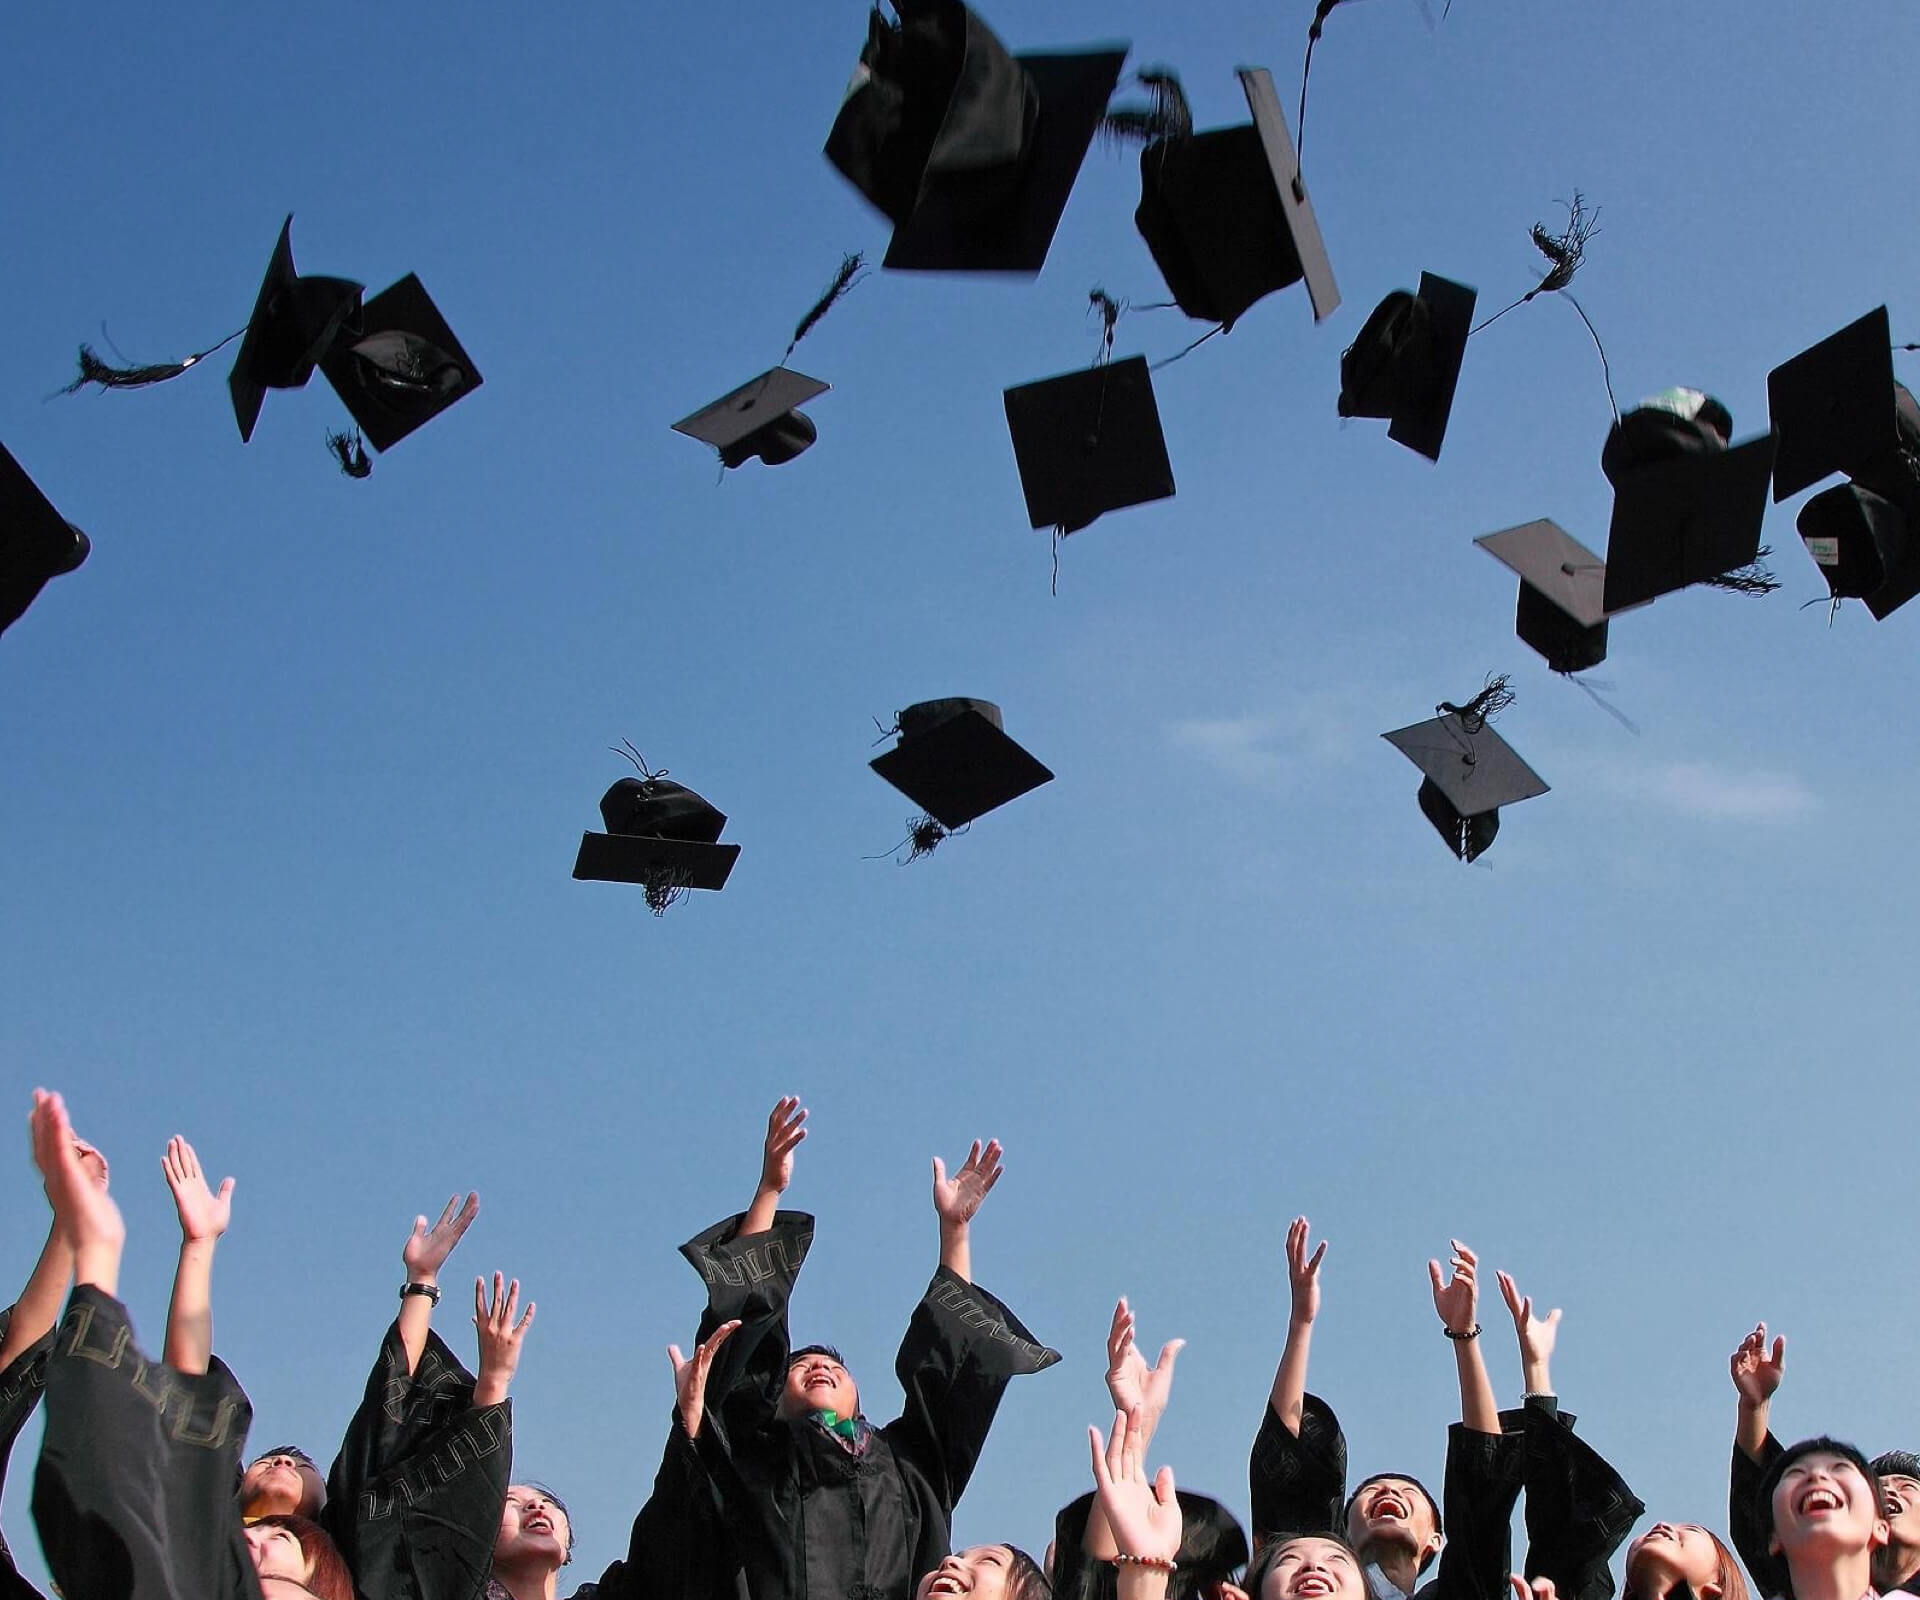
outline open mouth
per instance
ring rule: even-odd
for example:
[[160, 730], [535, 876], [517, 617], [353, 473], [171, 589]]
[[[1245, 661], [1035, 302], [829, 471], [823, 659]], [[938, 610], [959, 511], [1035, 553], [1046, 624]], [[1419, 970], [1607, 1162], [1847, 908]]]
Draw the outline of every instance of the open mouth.
[[1334, 1592], [1334, 1586], [1328, 1575], [1315, 1571], [1307, 1571], [1296, 1580], [1292, 1592], [1303, 1600], [1322, 1600]]
[[950, 1573], [942, 1573], [935, 1576], [928, 1585], [927, 1592], [928, 1596], [957, 1596], [966, 1593], [965, 1585], [958, 1576]]
[[1374, 1519], [1391, 1518], [1404, 1521], [1410, 1516], [1411, 1508], [1403, 1497], [1395, 1491], [1386, 1491], [1375, 1497], [1369, 1508], [1369, 1516]]
[[1824, 1484], [1816, 1484], [1802, 1493], [1795, 1508], [1805, 1515], [1812, 1515], [1827, 1512], [1836, 1512], [1843, 1508], [1842, 1498], [1836, 1490]]

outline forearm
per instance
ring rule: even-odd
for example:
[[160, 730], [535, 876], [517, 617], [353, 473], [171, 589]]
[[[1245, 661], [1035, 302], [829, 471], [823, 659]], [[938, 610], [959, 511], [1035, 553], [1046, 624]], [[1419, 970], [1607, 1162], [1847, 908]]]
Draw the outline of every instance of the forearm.
[[[409, 1378], [416, 1374], [428, 1340], [435, 1297], [423, 1294], [410, 1294], [402, 1297], [397, 1326]], [[437, 1281], [433, 1274], [409, 1275], [409, 1282], [437, 1288]]]
[[1461, 1421], [1471, 1431], [1498, 1435], [1501, 1431], [1497, 1402], [1481, 1353], [1478, 1335], [1471, 1338], [1449, 1338], [1454, 1349], [1461, 1399]]
[[1545, 1356], [1530, 1356], [1523, 1348], [1521, 1356], [1523, 1383], [1523, 1396], [1552, 1396], [1556, 1393], [1550, 1371], [1550, 1358]]
[[1277, 1420], [1297, 1438], [1301, 1427], [1313, 1323], [1291, 1317], [1283, 1353], [1274, 1378], [1269, 1404]]
[[72, 1254], [55, 1230], [51, 1229], [34, 1268], [16, 1303], [4, 1340], [0, 1340], [0, 1370], [4, 1370], [26, 1349], [40, 1340], [58, 1321], [72, 1271]]
[[767, 1187], [764, 1183], [756, 1190], [752, 1202], [744, 1215], [738, 1231], [739, 1236], [750, 1236], [766, 1232], [771, 1229], [774, 1223], [781, 1195], [779, 1190]]
[[1116, 1600], [1165, 1600], [1170, 1576], [1168, 1570], [1132, 1563], [1118, 1565], [1116, 1573]]
[[198, 1375], [207, 1372], [212, 1352], [211, 1276], [215, 1244], [214, 1239], [182, 1239], [168, 1312], [163, 1358], [166, 1364], [183, 1373]]
[[1770, 1425], [1770, 1399], [1754, 1403], [1742, 1396], [1738, 1405], [1735, 1440], [1737, 1448], [1751, 1460], [1758, 1463], [1762, 1460]]
[[476, 1408], [499, 1404], [507, 1400], [512, 1373], [501, 1373], [490, 1370], [483, 1364], [473, 1389], [472, 1403]]
[[940, 1226], [940, 1265], [966, 1283], [971, 1283], [970, 1240], [970, 1225], [966, 1223], [952, 1224], [943, 1221]]

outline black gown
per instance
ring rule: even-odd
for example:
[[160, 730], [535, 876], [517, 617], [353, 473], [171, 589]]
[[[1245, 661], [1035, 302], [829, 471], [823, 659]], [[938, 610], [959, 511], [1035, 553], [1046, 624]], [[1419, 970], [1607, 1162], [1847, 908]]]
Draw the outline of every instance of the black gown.
[[1744, 1565], [1756, 1594], [1768, 1597], [1786, 1595], [1790, 1578], [1784, 1559], [1770, 1554], [1758, 1503], [1759, 1490], [1774, 1460], [1785, 1451], [1770, 1430], [1763, 1441], [1760, 1461], [1756, 1463], [1736, 1444], [1732, 1451], [1729, 1494], [1729, 1539]]
[[[1484, 1434], [1454, 1422], [1449, 1429], [1442, 1502], [1445, 1538], [1435, 1576], [1417, 1587], [1413, 1600], [1506, 1600], [1510, 1569], [1510, 1523], [1525, 1467], [1525, 1442], [1521, 1433]], [[1256, 1546], [1295, 1533], [1344, 1537], [1347, 1453], [1343, 1432], [1329, 1405], [1310, 1393], [1304, 1397], [1302, 1424], [1297, 1437], [1286, 1429], [1266, 1403], [1250, 1456], [1249, 1479]]]
[[1574, 1431], [1575, 1415], [1560, 1410], [1553, 1396], [1530, 1396], [1519, 1411], [1502, 1412], [1503, 1429], [1520, 1431], [1525, 1439], [1524, 1518], [1528, 1541], [1525, 1577], [1552, 1579], [1562, 1600], [1610, 1600], [1616, 1589], [1608, 1562], [1646, 1508], [1615, 1469]]
[[[39, 1340], [22, 1350], [0, 1374], [0, 1486], [4, 1485], [6, 1470], [14, 1443], [40, 1398], [44, 1386], [46, 1361], [54, 1341], [55, 1330], [50, 1330]], [[2, 1530], [0, 1533], [0, 1600], [42, 1600], [37, 1590], [20, 1576]], [[13, 1307], [0, 1312], [0, 1342], [4, 1342], [13, 1317]]]
[[752, 1600], [907, 1600], [916, 1582], [950, 1552], [952, 1510], [964, 1491], [1009, 1380], [1057, 1363], [1058, 1353], [1037, 1343], [1004, 1303], [941, 1267], [909, 1322], [894, 1367], [907, 1399], [903, 1415], [883, 1427], [867, 1429], [857, 1453], [811, 1418], [791, 1422], [777, 1415], [787, 1364], [786, 1303], [811, 1237], [811, 1218], [783, 1212], [768, 1234], [739, 1239], [736, 1220], [710, 1229], [682, 1249], [709, 1282], [709, 1303], [702, 1326], [740, 1315], [744, 1326], [723, 1346], [709, 1380], [709, 1406], [697, 1446]]
[[147, 1358], [136, 1345], [124, 1306], [92, 1285], [74, 1288], [45, 1370], [45, 1434], [34, 1481], [32, 1512], [50, 1571], [65, 1600], [260, 1600], [260, 1588], [247, 1550], [235, 1495], [252, 1408], [229, 1370], [216, 1359], [206, 1374], [187, 1375]]

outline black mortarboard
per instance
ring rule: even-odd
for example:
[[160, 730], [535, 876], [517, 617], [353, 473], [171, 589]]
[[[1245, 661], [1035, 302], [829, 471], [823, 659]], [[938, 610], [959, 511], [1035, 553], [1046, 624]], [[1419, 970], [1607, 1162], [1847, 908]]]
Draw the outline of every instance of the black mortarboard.
[[650, 908], [662, 912], [684, 889], [722, 889], [740, 852], [740, 845], [717, 842], [728, 819], [697, 793], [641, 766], [642, 776], [618, 779], [599, 802], [607, 833], [584, 833], [573, 872], [574, 879], [638, 883], [645, 887]]
[[1241, 68], [1239, 74], [1254, 120], [1251, 124], [1157, 139], [1141, 152], [1142, 194], [1135, 221], [1178, 306], [1190, 316], [1231, 326], [1256, 300], [1305, 278], [1316, 322], [1336, 310], [1340, 298], [1270, 75], [1262, 68]]
[[1470, 863], [1491, 844], [1498, 829], [1497, 808], [1546, 793], [1550, 789], [1493, 728], [1480, 719], [1469, 722], [1452, 712], [1383, 735], [1425, 774], [1418, 794], [1419, 808], [1457, 856]]
[[944, 698], [914, 704], [897, 714], [898, 744], [870, 762], [871, 768], [949, 831], [960, 827], [1053, 779], [1053, 773], [1005, 733], [1000, 709], [990, 701], [968, 698]]
[[1007, 389], [1004, 395], [1006, 415], [1032, 527], [1055, 526], [1069, 534], [1088, 525], [1103, 513], [1173, 496], [1175, 486], [1145, 357], [1134, 356]]
[[1856, 476], [1900, 444], [1888, 315], [1884, 305], [1772, 370], [1768, 377], [1769, 409], [1779, 448], [1774, 470], [1773, 497], [1777, 503], [1837, 471]]
[[1877, 619], [1886, 615], [1913, 596], [1917, 585], [1904, 581], [1892, 588], [1889, 580], [1898, 573], [1905, 580], [1913, 541], [1905, 512], [1899, 505], [1853, 483], [1835, 486], [1809, 498], [1797, 517], [1797, 530], [1835, 598], [1865, 599]]
[[386, 450], [481, 385], [482, 378], [416, 276], [411, 273], [365, 303], [357, 319], [351, 317], [320, 362], [321, 369], [376, 452]]
[[1437, 462], [1448, 421], [1477, 298], [1474, 289], [1423, 271], [1417, 295], [1398, 289], [1382, 299], [1342, 358], [1339, 416], [1390, 418], [1389, 438]]
[[360, 311], [363, 284], [342, 278], [301, 276], [296, 272], [290, 244], [291, 214], [284, 223], [228, 380], [232, 402], [243, 442], [250, 441], [267, 389], [303, 387], [343, 326]]
[[1043, 264], [1070, 192], [1125, 62], [1124, 47], [1079, 53], [1013, 56], [978, 16], [958, 0], [894, 0], [897, 24], [874, 9], [856, 77], [824, 147], [828, 159], [896, 225], [883, 265], [894, 269], [1037, 272]]
[[1474, 542], [1518, 574], [1520, 580], [1516, 610], [1516, 635], [1545, 658], [1551, 670], [1568, 675], [1599, 664], [1606, 659], [1608, 626], [1603, 597], [1605, 564], [1551, 520], [1543, 519], [1481, 536]]
[[1614, 423], [1602, 453], [1602, 466], [1616, 490], [1605, 569], [1603, 603], [1609, 615], [1696, 583], [1711, 582], [1757, 561], [1775, 449], [1771, 432], [1728, 448], [1731, 419], [1723, 405], [1698, 391], [1674, 388], [1644, 403]]
[[5, 447], [0, 444], [0, 633], [23, 615], [48, 580], [76, 569], [87, 557], [91, 545], [85, 533], [62, 517]]
[[757, 456], [769, 467], [786, 463], [810, 446], [818, 436], [814, 423], [797, 408], [830, 388], [829, 384], [783, 367], [776, 367], [672, 425], [674, 430], [716, 447], [726, 468], [734, 468]]

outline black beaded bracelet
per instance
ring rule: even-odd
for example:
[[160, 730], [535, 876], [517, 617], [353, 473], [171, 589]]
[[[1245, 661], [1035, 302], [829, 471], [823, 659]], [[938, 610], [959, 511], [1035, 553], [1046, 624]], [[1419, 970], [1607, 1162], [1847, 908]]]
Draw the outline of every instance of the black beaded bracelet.
[[437, 1285], [424, 1283], [408, 1282], [400, 1288], [399, 1297], [403, 1300], [411, 1296], [425, 1296], [431, 1305], [437, 1305], [442, 1293]]
[[1443, 1326], [1443, 1332], [1448, 1339], [1462, 1342], [1471, 1340], [1477, 1337], [1482, 1331], [1480, 1324], [1475, 1323], [1469, 1330], [1457, 1331]]

